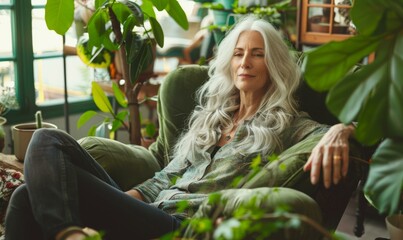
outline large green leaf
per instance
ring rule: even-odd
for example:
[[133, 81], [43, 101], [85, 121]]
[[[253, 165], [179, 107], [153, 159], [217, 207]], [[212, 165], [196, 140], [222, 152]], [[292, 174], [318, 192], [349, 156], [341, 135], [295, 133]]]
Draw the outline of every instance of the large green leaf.
[[[125, 4], [118, 2], [117, 2], [112, 5], [112, 9], [118, 20], [122, 25], [125, 22], [129, 15], [131, 15], [131, 10]], [[132, 3], [131, 1], [130, 3]]]
[[149, 41], [144, 41], [142, 47], [141, 47], [137, 57], [131, 62], [130, 67], [130, 79], [133, 84], [136, 82], [140, 74], [151, 64], [153, 57], [151, 42]]
[[96, 115], [97, 115], [97, 112], [96, 112], [92, 110], [89, 110], [87, 111], [82, 114], [77, 122], [77, 128], [80, 128], [91, 119]]
[[164, 10], [167, 6], [168, 2], [168, 0], [151, 0], [154, 6], [160, 11]]
[[403, 54], [401, 51], [403, 43], [403, 35], [396, 38], [385, 38], [377, 51], [377, 56], [374, 63], [363, 66], [361, 70], [353, 74], [348, 76], [331, 89], [328, 96], [327, 103], [330, 111], [334, 114], [338, 116], [341, 121], [347, 123], [356, 120], [357, 114], [361, 111], [358, 121], [361, 123], [357, 131], [357, 138], [362, 142], [368, 144], [372, 144], [379, 140], [382, 136], [391, 137], [403, 137], [403, 127], [401, 123], [403, 116], [403, 84], [402, 82], [403, 72], [399, 66], [403, 66]]
[[366, 35], [370, 35], [377, 29], [378, 25], [384, 14], [385, 9], [381, 2], [386, 0], [355, 0], [354, 5], [350, 12], [352, 20], [357, 28], [360, 34]]
[[387, 100], [385, 97], [386, 92], [389, 85], [387, 82], [380, 82], [373, 92], [369, 97], [366, 102], [361, 111], [358, 118], [359, 125], [355, 133], [355, 137], [362, 143], [368, 145], [372, 145], [379, 141], [385, 134], [385, 125], [387, 121], [387, 117], [386, 119], [388, 109]]
[[112, 36], [112, 28], [108, 28], [104, 33], [102, 36], [102, 46], [104, 46], [107, 50], [111, 51], [115, 51], [119, 49], [119, 44], [115, 43], [112, 39], [111, 34]]
[[383, 79], [386, 69], [383, 65], [383, 59], [378, 59], [375, 63], [364, 67], [359, 71], [349, 75], [336, 84], [329, 92], [327, 99], [327, 105], [329, 109], [334, 115], [339, 117], [339, 120], [345, 123], [349, 123], [355, 119], [365, 100], [374, 87]]
[[144, 15], [142, 10], [140, 6], [134, 2], [128, 1], [125, 3], [128, 8], [129, 8], [131, 12], [131, 16], [133, 16], [135, 20], [135, 24], [138, 26], [139, 26], [143, 25], [144, 21]]
[[91, 46], [101, 47], [103, 41], [104, 35], [106, 31], [106, 26], [105, 28], [106, 23], [109, 19], [109, 16], [106, 9], [102, 8], [104, 9], [98, 9], [93, 15], [90, 19], [88, 24], [89, 44]]
[[113, 132], [119, 129], [123, 124], [123, 123], [128, 115], [129, 115], [128, 111], [125, 110], [120, 112], [114, 117], [116, 118], [112, 121], [112, 125], [111, 132]]
[[370, 167], [369, 175], [365, 185], [364, 191], [374, 206], [382, 213], [386, 213], [390, 214], [398, 212], [399, 201], [401, 201], [403, 182], [403, 141], [395, 139], [386, 139], [377, 149], [373, 157]]
[[352, 69], [355, 64], [363, 58], [375, 50], [379, 44], [382, 36], [370, 37], [359, 35], [340, 42], [331, 42], [321, 46], [307, 53], [303, 65], [304, 75], [309, 85], [314, 89], [318, 91], [324, 91], [328, 90], [342, 78], [348, 71]]
[[162, 48], [164, 45], [164, 34], [161, 26], [158, 21], [154, 18], [153, 17], [149, 17], [149, 19], [152, 29], [153, 34], [156, 41], [158, 45]]
[[126, 55], [128, 64], [132, 63], [134, 61], [139, 57], [140, 51], [143, 46], [144, 39], [143, 39], [137, 34], [133, 32], [129, 33], [128, 33], [126, 37]]
[[95, 9], [97, 9], [102, 6], [106, 4], [107, 2], [108, 4], [108, 0], [95, 0], [94, 3]]
[[72, 24], [74, 17], [74, 0], [48, 0], [45, 6], [45, 19], [48, 29], [56, 31], [58, 34], [63, 35], [65, 34]]
[[96, 105], [102, 112], [109, 113], [113, 114], [114, 112], [111, 104], [109, 100], [103, 90], [97, 82], [93, 81], [92, 84], [92, 93], [94, 101]]
[[393, 49], [393, 54], [390, 63], [390, 75], [391, 81], [389, 91], [389, 109], [388, 113], [389, 115], [387, 125], [390, 130], [389, 131], [390, 136], [403, 137], [403, 81], [403, 34], [402, 32], [396, 37], [395, 45]]
[[112, 83], [112, 87], [116, 101], [118, 102], [121, 107], [126, 108], [127, 106], [127, 101], [124, 94], [120, 89], [118, 85], [114, 82]]
[[141, 6], [142, 12], [148, 17], [146, 18], [151, 17], [157, 18], [156, 17], [156, 16], [153, 6], [153, 2], [152, 4], [151, 0], [143, 0]]
[[185, 13], [182, 8], [179, 4], [177, 0], [168, 0], [168, 5], [166, 9], [167, 13], [173, 18], [177, 24], [183, 28], [183, 29], [188, 30], [189, 26], [189, 25], [186, 14]]

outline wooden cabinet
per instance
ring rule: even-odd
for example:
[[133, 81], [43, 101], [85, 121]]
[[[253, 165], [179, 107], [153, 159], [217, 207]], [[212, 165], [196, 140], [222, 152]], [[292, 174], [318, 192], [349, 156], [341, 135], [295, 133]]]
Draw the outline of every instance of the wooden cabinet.
[[317, 45], [332, 41], [336, 41], [343, 40], [351, 36], [350, 31], [350, 21], [349, 12], [351, 8], [351, 0], [301, 0], [297, 2], [299, 3], [298, 21], [299, 29], [297, 46], [299, 47], [302, 45]]

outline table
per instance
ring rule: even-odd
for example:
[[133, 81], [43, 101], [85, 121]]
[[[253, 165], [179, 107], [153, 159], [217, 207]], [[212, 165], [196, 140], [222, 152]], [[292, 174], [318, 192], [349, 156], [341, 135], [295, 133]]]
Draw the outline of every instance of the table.
[[1, 153], [0, 154], [0, 167], [5, 168], [10, 168], [18, 171], [23, 172], [23, 162], [17, 160], [17, 158], [13, 155], [9, 155]]

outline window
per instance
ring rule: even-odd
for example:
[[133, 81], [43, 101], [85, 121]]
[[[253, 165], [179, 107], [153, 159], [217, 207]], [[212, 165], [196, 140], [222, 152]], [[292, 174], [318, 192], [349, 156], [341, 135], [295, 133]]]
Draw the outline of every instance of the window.
[[352, 0], [301, 0], [300, 17], [300, 33], [299, 42], [305, 44], [322, 44], [332, 40], [343, 40], [351, 36], [350, 33], [350, 21], [349, 12], [352, 4]]
[[[75, 23], [64, 37], [47, 29], [44, 17], [46, 0], [23, 1], [19, 0], [0, 0], [0, 27], [2, 34], [0, 41], [0, 87], [11, 87], [15, 89], [20, 108], [7, 114], [8, 123], [14, 123], [32, 120], [35, 112], [41, 109], [45, 118], [63, 116], [65, 112], [64, 103], [67, 102], [69, 107], [69, 113], [75, 113], [94, 107], [90, 94], [91, 81], [94, 77], [94, 70], [88, 67], [75, 55], [63, 55], [64, 46], [69, 45], [74, 47], [77, 41]], [[65, 88], [68, 97], [65, 101]]]

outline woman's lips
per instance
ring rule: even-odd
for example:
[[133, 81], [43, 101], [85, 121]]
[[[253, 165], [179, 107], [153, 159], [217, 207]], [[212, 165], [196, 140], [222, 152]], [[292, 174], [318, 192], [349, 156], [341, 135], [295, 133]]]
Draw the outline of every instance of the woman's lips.
[[256, 77], [254, 75], [248, 74], [239, 74], [238, 76], [243, 78], [247, 78]]

